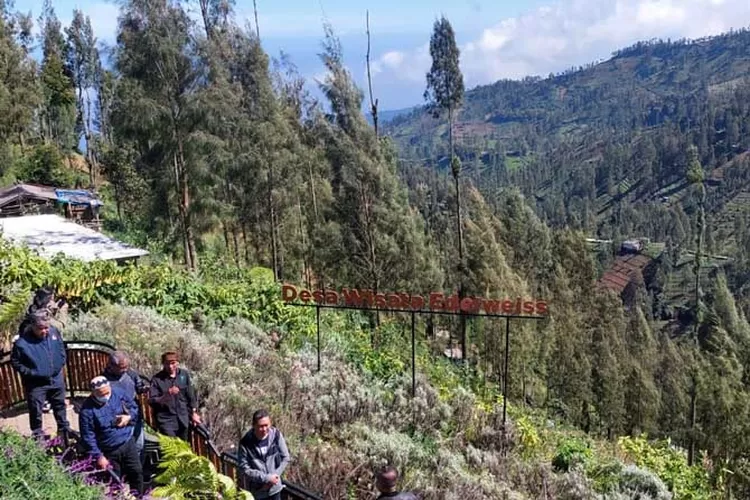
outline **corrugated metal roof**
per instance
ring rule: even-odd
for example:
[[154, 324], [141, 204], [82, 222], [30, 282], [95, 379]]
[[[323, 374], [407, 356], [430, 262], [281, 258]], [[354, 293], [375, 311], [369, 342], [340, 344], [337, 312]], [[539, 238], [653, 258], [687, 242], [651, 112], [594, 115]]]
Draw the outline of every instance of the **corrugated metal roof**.
[[17, 184], [6, 188], [0, 189], [0, 208], [10, 202], [15, 201], [18, 197], [33, 198], [42, 200], [57, 201], [57, 196], [55, 192], [55, 188], [51, 187], [31, 184]]
[[31, 184], [18, 184], [0, 189], [0, 208], [9, 203], [13, 202], [18, 198], [42, 200], [80, 205], [100, 206], [102, 203], [92, 192], [85, 190], [64, 189], [41, 185]]
[[618, 256], [613, 264], [603, 275], [598, 282], [598, 286], [612, 290], [619, 294], [625, 289], [632, 279], [635, 271], [643, 271], [652, 260], [649, 256], [641, 254], [628, 254]]
[[3, 238], [10, 240], [17, 244], [24, 244], [37, 251], [44, 257], [51, 258], [60, 252], [71, 258], [85, 261], [123, 259], [148, 255], [148, 251], [136, 248], [108, 237], [104, 234], [67, 220], [57, 215], [29, 215], [27, 216], [0, 218], [0, 232]]

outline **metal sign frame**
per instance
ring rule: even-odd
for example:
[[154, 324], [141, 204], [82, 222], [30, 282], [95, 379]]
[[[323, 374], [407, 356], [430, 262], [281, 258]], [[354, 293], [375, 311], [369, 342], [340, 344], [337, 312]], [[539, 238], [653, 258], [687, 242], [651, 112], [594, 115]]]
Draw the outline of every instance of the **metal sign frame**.
[[[502, 423], [504, 436], [506, 436], [508, 380], [509, 368], [510, 324], [511, 319], [526, 320], [533, 320], [537, 321], [547, 319], [549, 316], [511, 314], [458, 312], [427, 309], [402, 309], [315, 303], [305, 303], [285, 302], [286, 305], [297, 307], [311, 307], [316, 309], [317, 366], [317, 372], [321, 371], [321, 346], [320, 317], [321, 309], [348, 310], [376, 313], [398, 313], [411, 315], [411, 346], [412, 398], [416, 395], [416, 315], [420, 314], [488, 318], [502, 318], [506, 320], [505, 336], [504, 369], [502, 393], [503, 397], [503, 408]], [[466, 353], [462, 353], [462, 359], [466, 360]]]

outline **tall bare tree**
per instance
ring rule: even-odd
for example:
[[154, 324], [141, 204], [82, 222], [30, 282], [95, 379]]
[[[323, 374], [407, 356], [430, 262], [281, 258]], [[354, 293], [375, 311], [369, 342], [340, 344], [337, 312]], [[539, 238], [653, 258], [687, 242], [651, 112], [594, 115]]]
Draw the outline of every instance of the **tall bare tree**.
[[[430, 42], [430, 52], [432, 59], [432, 66], [426, 76], [427, 86], [424, 97], [433, 113], [437, 117], [447, 111], [451, 170], [454, 180], [456, 195], [456, 221], [458, 241], [458, 253], [459, 257], [458, 268], [459, 297], [463, 298], [465, 268], [462, 214], [461, 209], [461, 196], [459, 179], [461, 168], [461, 163], [454, 153], [454, 145], [453, 128], [456, 110], [462, 104], [465, 89], [462, 75], [459, 64], [460, 51], [457, 46], [454, 31], [450, 23], [444, 16], [435, 21]], [[462, 357], [466, 357], [466, 322], [465, 317], [461, 316], [461, 339]]]

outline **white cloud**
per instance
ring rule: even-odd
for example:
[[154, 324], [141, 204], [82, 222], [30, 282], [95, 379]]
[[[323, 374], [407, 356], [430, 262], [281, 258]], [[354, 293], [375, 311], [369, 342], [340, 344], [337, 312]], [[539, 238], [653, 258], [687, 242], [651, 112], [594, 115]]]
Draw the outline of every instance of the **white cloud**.
[[[698, 38], [750, 25], [750, 0], [562, 0], [557, 3], [542, 7], [518, 17], [501, 20], [461, 46], [461, 66], [468, 86], [493, 82], [502, 78], [521, 78], [528, 75], [545, 75], [607, 57], [615, 50], [639, 41], [654, 38]], [[379, 81], [397, 79], [407, 83], [424, 82], [424, 76], [430, 65], [428, 45], [413, 50], [387, 53], [376, 60]]]

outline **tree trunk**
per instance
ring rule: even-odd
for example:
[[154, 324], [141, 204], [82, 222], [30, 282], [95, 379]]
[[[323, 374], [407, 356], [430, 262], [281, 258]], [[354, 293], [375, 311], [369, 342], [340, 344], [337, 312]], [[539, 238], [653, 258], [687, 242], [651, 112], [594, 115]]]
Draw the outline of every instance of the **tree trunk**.
[[706, 193], [705, 186], [701, 181], [700, 188], [700, 197], [698, 207], [698, 218], [696, 242], [696, 250], [693, 269], [695, 276], [695, 318], [694, 341], [698, 343], [698, 333], [701, 321], [702, 303], [700, 289], [700, 272], [702, 265], [703, 250], [705, 227], [705, 203]]
[[234, 247], [234, 259], [238, 267], [242, 266], [241, 265], [240, 259], [239, 244], [237, 230], [237, 225], [236, 220], [232, 227], [232, 236]]
[[[458, 266], [459, 290], [458, 288], [459, 303], [464, 297], [464, 277], [465, 271], [463, 251], [463, 240], [460, 187], [459, 180], [460, 172], [460, 168], [454, 168], [453, 118], [453, 110], [449, 107], [448, 111], [449, 117], [449, 134], [450, 156], [450, 163], [451, 169], [454, 179], [456, 195], [456, 217], [458, 240], [459, 263]], [[462, 313], [459, 317], [460, 325], [461, 357], [462, 361], [466, 359], [466, 318]]]
[[224, 236], [226, 250], [228, 254], [231, 254], [232, 252], [229, 239], [229, 230], [226, 222], [222, 222], [223, 237]]
[[688, 465], [690, 466], [694, 465], [695, 455], [695, 437], [696, 411], [697, 389], [697, 381], [694, 375], [691, 377], [690, 404], [690, 430], [689, 437], [688, 460]]
[[197, 271], [198, 267], [197, 255], [190, 211], [190, 200], [189, 187], [186, 170], [183, 145], [182, 139], [178, 137], [178, 152], [177, 163], [179, 198], [179, 211], [184, 233], [186, 253], [186, 264], [189, 270], [193, 272]]
[[371, 46], [370, 41], [369, 18], [369, 9], [366, 16], [367, 51], [366, 58], [367, 74], [369, 91], [369, 95], [371, 111], [376, 140], [379, 140], [378, 121], [378, 99], [373, 100], [372, 82], [370, 64], [370, 50]]
[[316, 192], [315, 188], [312, 167], [312, 162], [308, 162], [309, 177], [310, 181], [310, 185], [311, 197], [313, 205], [313, 210], [315, 218], [315, 224], [319, 223], [318, 204], [317, 206]]
[[279, 281], [279, 268], [278, 243], [276, 238], [275, 219], [275, 211], [272, 192], [274, 180], [273, 179], [273, 167], [270, 161], [268, 165], [269, 170], [269, 174], [267, 194], [267, 200], [269, 208], [269, 221], [271, 242], [272, 260], [272, 267], [275, 281]]
[[257, 1], [258, 0], [253, 0], [254, 15], [256, 31], [256, 36], [257, 36], [259, 43], [260, 41], [259, 24], [258, 20]]
[[241, 225], [243, 245], [244, 245], [244, 255], [245, 263], [248, 264], [250, 263], [249, 248], [247, 237], [246, 221], [243, 221]]
[[179, 221], [182, 231], [182, 235], [184, 254], [185, 265], [187, 269], [192, 269], [192, 264], [190, 251], [190, 247], [187, 236], [185, 214], [185, 208], [183, 204], [183, 199], [181, 195], [181, 178], [177, 155], [173, 155], [173, 159], [176, 185], [176, 189], [178, 197], [178, 205]]
[[299, 233], [300, 241], [302, 246], [303, 268], [303, 279], [308, 289], [311, 289], [311, 280], [308, 255], [308, 243], [304, 229], [303, 218], [303, 214], [301, 205], [301, 201], [298, 194], [297, 205], [298, 211]]

